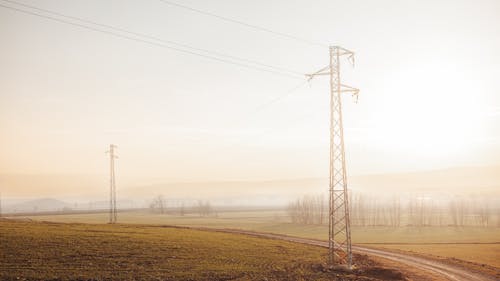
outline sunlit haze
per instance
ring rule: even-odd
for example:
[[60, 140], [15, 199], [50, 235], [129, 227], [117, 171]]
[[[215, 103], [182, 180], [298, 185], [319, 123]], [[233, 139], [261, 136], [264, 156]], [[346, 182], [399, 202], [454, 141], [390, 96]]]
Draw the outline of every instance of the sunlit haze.
[[[90, 30], [0, 7], [0, 191], [4, 197], [70, 196], [107, 194], [109, 159], [105, 153], [110, 143], [117, 144], [116, 172], [118, 189], [129, 189], [126, 196], [134, 197], [133, 191], [145, 186], [178, 182], [262, 181], [270, 180], [327, 179], [329, 150], [329, 79], [319, 76], [309, 82], [299, 75], [291, 77], [235, 65]], [[340, 45], [356, 52], [355, 68], [342, 59], [342, 80], [361, 90], [356, 104], [348, 93], [343, 97], [347, 174], [356, 177], [373, 174], [424, 173], [449, 169], [485, 168], [493, 177], [500, 162], [500, 1], [481, 1], [201, 1], [189, 0], [183, 4], [327, 45]], [[329, 64], [328, 48], [296, 41], [154, 1], [104, 1], [20, 0], [21, 3], [203, 49], [288, 69], [300, 74], [311, 73]], [[246, 185], [212, 187], [210, 191], [199, 191], [201, 195], [224, 194], [233, 198], [249, 192]], [[188, 197], [194, 191], [171, 190], [167, 185], [165, 191]], [[2, 1], [2, 5], [33, 11], [25, 7]], [[454, 184], [454, 173], [442, 181]], [[158, 186], [152, 194], [163, 192]], [[358, 185], [369, 181], [353, 181]]]

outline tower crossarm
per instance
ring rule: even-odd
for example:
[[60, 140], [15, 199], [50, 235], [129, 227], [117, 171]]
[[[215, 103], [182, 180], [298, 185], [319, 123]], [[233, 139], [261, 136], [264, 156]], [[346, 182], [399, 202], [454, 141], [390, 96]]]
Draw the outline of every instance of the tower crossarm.
[[[340, 93], [351, 93], [355, 101], [356, 104], [358, 100], [359, 91], [361, 90], [344, 84], [340, 84]], [[305, 75], [308, 79], [308, 81], [312, 80], [315, 76], [324, 76], [332, 74], [328, 71], [324, 71], [330, 68], [329, 66], [311, 74], [305, 74]]]
[[311, 74], [305, 74], [305, 75], [308, 79], [308, 81], [312, 80], [315, 76], [330, 75], [330, 66], [327, 66]]

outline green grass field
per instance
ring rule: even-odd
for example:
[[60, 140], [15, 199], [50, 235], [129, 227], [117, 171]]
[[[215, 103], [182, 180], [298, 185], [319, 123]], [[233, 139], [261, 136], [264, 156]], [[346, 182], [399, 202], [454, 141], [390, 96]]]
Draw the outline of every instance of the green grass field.
[[[409, 250], [420, 253], [424, 253], [447, 257], [452, 257], [478, 263], [485, 263], [493, 266], [500, 267], [500, 228], [496, 227], [404, 227], [352, 227], [352, 243], [382, 243], [391, 244], [382, 246], [394, 249]], [[231, 212], [220, 212], [217, 217], [200, 217], [196, 215], [189, 215], [183, 216], [154, 214], [146, 212], [128, 212], [119, 214], [119, 222], [126, 223], [157, 224], [168, 225], [221, 228], [231, 228], [284, 234], [302, 237], [321, 239], [327, 239], [328, 231], [326, 225], [298, 225], [287, 222], [285, 211], [236, 211]], [[107, 222], [107, 214], [100, 214], [61, 215], [47, 216], [33, 216], [31, 219], [64, 222], [101, 223]], [[446, 245], [435, 245], [431, 243], [451, 243]], [[489, 243], [477, 245], [471, 243]], [[383, 247], [375, 244], [370, 246]]]
[[340, 280], [386, 280], [387, 276], [398, 277], [390, 280], [400, 280], [402, 276], [400, 272], [378, 268], [374, 262], [364, 257], [355, 257], [358, 261], [358, 269], [353, 272], [333, 272], [327, 269], [325, 264], [327, 252], [325, 248], [277, 240], [259, 238], [243, 235], [148, 225], [102, 224], [69, 224], [0, 220], [0, 280]]

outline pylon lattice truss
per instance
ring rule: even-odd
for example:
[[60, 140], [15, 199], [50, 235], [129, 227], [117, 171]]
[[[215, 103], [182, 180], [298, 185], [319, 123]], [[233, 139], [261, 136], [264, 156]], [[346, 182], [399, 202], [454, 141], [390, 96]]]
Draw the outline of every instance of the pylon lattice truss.
[[339, 46], [332, 46], [329, 48], [330, 56], [330, 62], [328, 66], [312, 74], [306, 74], [309, 80], [317, 76], [326, 75], [330, 75], [330, 155], [329, 178], [329, 265], [345, 265], [350, 269], [352, 265], [351, 235], [350, 228], [349, 203], [348, 195], [343, 130], [341, 93], [351, 93], [357, 102], [359, 90], [350, 86], [342, 85], [340, 77], [340, 57], [347, 56], [349, 61], [354, 65], [354, 53]]

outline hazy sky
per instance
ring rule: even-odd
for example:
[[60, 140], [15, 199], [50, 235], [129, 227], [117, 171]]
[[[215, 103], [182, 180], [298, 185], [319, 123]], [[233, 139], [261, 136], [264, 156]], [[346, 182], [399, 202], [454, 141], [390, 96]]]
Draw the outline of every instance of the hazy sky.
[[[274, 103], [268, 103], [301, 83], [301, 78], [295, 79], [224, 63], [76, 27], [0, 7], [0, 172], [35, 174], [106, 174], [108, 162], [104, 152], [110, 143], [118, 144], [117, 174], [122, 181], [260, 179], [312, 177], [326, 177], [328, 173], [328, 81], [326, 77], [314, 80]], [[377, 173], [437, 169], [448, 166], [500, 165], [500, 1], [244, 1], [240, 0], [176, 1], [185, 5], [324, 44], [340, 45], [356, 52], [356, 65], [354, 69], [344, 60], [342, 67], [344, 83], [361, 89], [358, 104], [353, 103], [349, 94], [344, 97], [344, 121], [349, 174]], [[299, 73], [310, 73], [328, 65], [328, 48], [302, 43], [220, 20], [153, 0], [141, 1], [108, 1], [19, 0], [19, 2], [172, 41], [293, 70]], [[1, 0], [0, 5], [32, 10]]]

